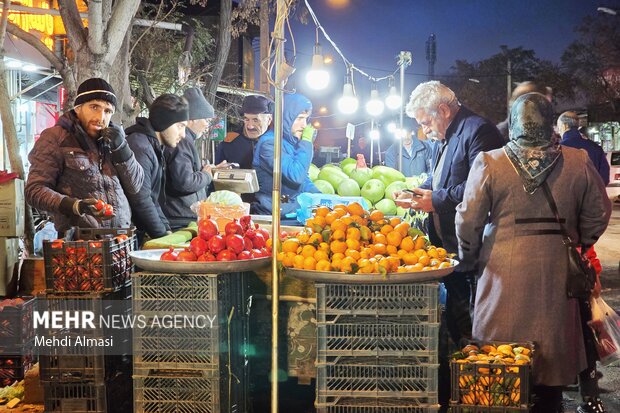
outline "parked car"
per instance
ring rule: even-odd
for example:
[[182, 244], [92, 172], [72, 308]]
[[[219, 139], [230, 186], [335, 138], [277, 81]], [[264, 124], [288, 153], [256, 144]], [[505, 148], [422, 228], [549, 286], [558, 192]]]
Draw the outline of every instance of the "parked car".
[[607, 159], [609, 163], [610, 167], [610, 179], [609, 186], [620, 186], [620, 151], [613, 151], [607, 153]]

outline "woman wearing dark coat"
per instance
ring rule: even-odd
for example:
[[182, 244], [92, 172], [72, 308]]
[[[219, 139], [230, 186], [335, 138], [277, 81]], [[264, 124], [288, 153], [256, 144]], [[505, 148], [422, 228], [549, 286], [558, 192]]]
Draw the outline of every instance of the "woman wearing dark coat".
[[529, 93], [518, 98], [511, 109], [510, 140], [503, 148], [478, 154], [470, 172], [462, 203], [457, 207], [456, 228], [461, 260], [467, 264], [477, 266], [479, 275], [473, 321], [473, 337], [480, 341], [534, 342], [536, 346], [533, 363], [534, 393], [538, 396], [533, 412], [548, 413], [561, 412], [562, 386], [574, 383], [576, 376], [587, 366], [577, 299], [568, 299], [566, 294], [567, 264], [567, 250], [562, 241], [560, 230], [540, 185], [548, 184], [570, 237], [585, 248], [593, 245], [605, 230], [610, 219], [611, 207], [601, 180], [586, 152], [560, 146], [553, 137], [553, 110], [543, 94]]

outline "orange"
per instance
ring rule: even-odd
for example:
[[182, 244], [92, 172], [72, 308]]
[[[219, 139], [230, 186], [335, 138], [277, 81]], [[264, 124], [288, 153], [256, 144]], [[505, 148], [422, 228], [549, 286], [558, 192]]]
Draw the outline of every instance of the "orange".
[[368, 220], [367, 218], [356, 215], [355, 215], [351, 217], [353, 222], [356, 223], [361, 226], [365, 226], [368, 224]]
[[375, 272], [374, 271], [374, 264], [368, 259], [361, 258], [357, 263], [359, 267], [358, 273], [366, 274]]
[[418, 272], [423, 270], [424, 266], [422, 264], [418, 263], [417, 263], [412, 266], [412, 272]]
[[346, 242], [347, 246], [348, 249], [359, 250], [361, 246], [360, 241], [353, 239], [348, 239], [344, 242]]
[[427, 254], [425, 250], [423, 249], [418, 249], [414, 251], [415, 255], [419, 256], [417, 257], [427, 256]]
[[319, 260], [316, 264], [316, 270], [319, 271], [330, 271], [331, 269], [331, 265], [329, 261], [327, 260]]
[[353, 223], [353, 218], [351, 216], [347, 215], [342, 217], [341, 218], [341, 219], [345, 224], [347, 227], [351, 224]]
[[396, 272], [400, 264], [400, 258], [391, 256], [387, 258], [387, 261], [389, 265], [389, 272]]
[[337, 252], [343, 253], [346, 251], [347, 247], [346, 243], [342, 241], [336, 240], [331, 242], [330, 246], [330, 250], [334, 253], [339, 253]]
[[390, 255], [398, 256], [398, 250], [396, 246], [391, 245], [387, 245], [386, 248], [386, 252], [389, 256]]
[[418, 261], [419, 257], [413, 253], [409, 252], [402, 258], [402, 259], [405, 264], [408, 265], [412, 265], [418, 263]]
[[402, 249], [408, 252], [413, 251], [415, 246], [415, 243], [412, 238], [413, 237], [407, 236], [402, 239], [400, 246]]
[[334, 230], [331, 236], [331, 239], [334, 240], [339, 240], [341, 241], [345, 239], [346, 237], [345, 231], [344, 231], [340, 229], [336, 229], [338, 230]]
[[394, 230], [393, 226], [392, 226], [388, 224], [382, 226], [380, 232], [385, 235], [387, 236], [387, 234], [388, 234]]
[[430, 261], [429, 265], [434, 268], [438, 268], [438, 267], [441, 262], [440, 260], [436, 258], [432, 258]]
[[322, 260], [329, 260], [329, 254], [322, 250], [317, 250], [314, 254], [313, 256], [317, 262], [317, 263]]
[[388, 244], [396, 247], [400, 246], [403, 237], [400, 232], [394, 231], [390, 232], [386, 235], [386, 236]]
[[326, 223], [326, 221], [325, 217], [321, 216], [315, 216], [314, 219], [314, 224], [320, 226], [321, 228], [325, 227]]
[[414, 241], [415, 241], [415, 248], [416, 250], [424, 248], [426, 245], [426, 238], [421, 236], [417, 236]]
[[296, 252], [298, 247], [299, 247], [299, 240], [295, 238], [289, 238], [282, 243], [282, 251], [285, 252]]
[[309, 257], [313, 257], [316, 251], [316, 249], [314, 246], [310, 245], [305, 245], [302, 247], [302, 251], [301, 255], [305, 258]]
[[361, 255], [359, 251], [357, 250], [349, 249], [345, 251], [345, 256], [348, 257], [354, 258], [356, 262], [361, 258]]
[[329, 254], [330, 248], [329, 244], [326, 242], [321, 242], [318, 247], [318, 249], [325, 252]]
[[427, 250], [427, 255], [432, 258], [438, 258], [438, 251], [433, 247], [432, 247]]
[[450, 262], [441, 262], [438, 267], [439, 269], [448, 268], [452, 266]]
[[289, 253], [285, 253], [285, 255], [282, 261], [283, 266], [288, 267], [293, 267], [294, 265], [294, 260], [297, 255], [293, 252], [287, 252]]
[[317, 233], [311, 235], [308, 241], [309, 244], [312, 244], [316, 246], [320, 244], [321, 243], [323, 239], [321, 234]]
[[341, 259], [335, 260], [332, 259], [331, 263], [330, 265], [333, 271], [340, 271], [342, 266], [342, 261]]
[[346, 238], [349, 239], [360, 240], [361, 236], [361, 234], [360, 229], [353, 227], [351, 227], [347, 229], [346, 234]]
[[406, 222], [400, 222], [400, 223], [394, 226], [394, 230], [400, 233], [403, 237], [407, 237], [409, 228], [410, 228], [409, 224]]
[[376, 222], [382, 220], [384, 217], [384, 213], [378, 210], [373, 210], [370, 214], [369, 218], [370, 218], [371, 221]]
[[399, 249], [397, 252], [397, 254], [402, 261], [402, 259], [408, 252], [407, 251], [403, 249]]
[[393, 227], [395, 227], [401, 223], [401, 221], [400, 217], [393, 217], [389, 218], [389, 224]]
[[429, 266], [429, 265], [431, 261], [430, 257], [426, 255], [425, 255], [418, 258], [418, 263], [419, 263], [425, 266]]
[[330, 214], [330, 210], [328, 207], [324, 206], [318, 206], [315, 212], [315, 216], [317, 216], [326, 217], [329, 212]]
[[331, 225], [335, 220], [339, 218], [339, 216], [336, 212], [332, 211], [333, 212], [330, 212], [325, 216], [326, 224], [331, 226]]
[[301, 231], [297, 234], [297, 238], [301, 244], [305, 244], [308, 243], [310, 236], [311, 235], [307, 232], [305, 231]]
[[387, 253], [387, 248], [385, 244], [379, 243], [375, 243], [373, 246], [375, 253], [376, 254], [382, 255]]
[[294, 268], [301, 269], [303, 269], [304, 263], [305, 258], [304, 257], [300, 255], [296, 255], [293, 260], [293, 264]]
[[357, 269], [357, 262], [358, 261], [351, 257], [346, 256], [342, 261], [342, 265], [341, 270], [343, 272], [352, 273], [356, 271]]
[[285, 256], [285, 253], [284, 252], [280, 252], [276, 254], [277, 261], [282, 262]]
[[376, 243], [387, 244], [387, 237], [383, 234], [379, 232], [375, 232], [372, 237], [373, 242]]
[[446, 257], [447, 255], [447, 251], [443, 248], [439, 247], [437, 248], [436, 249], [438, 254], [438, 258], [442, 259]]
[[331, 226], [330, 226], [332, 231], [340, 230], [344, 232], [347, 230], [347, 225], [345, 222], [344, 223], [340, 217], [332, 222]]
[[366, 247], [361, 249], [360, 254], [362, 258], [370, 258], [374, 256], [374, 251], [372, 248]]
[[341, 260], [345, 257], [344, 253], [336, 253], [332, 255], [332, 261]]
[[315, 270], [317, 261], [316, 261], [314, 257], [306, 257], [304, 260], [303, 265], [303, 269], [310, 270]]
[[357, 202], [353, 202], [346, 206], [347, 212], [351, 215], [356, 215], [360, 216], [364, 215], [366, 211], [364, 209], [361, 204]]
[[334, 212], [340, 217], [342, 217], [348, 214], [348, 212], [345, 206], [343, 205], [337, 205], [336, 207], [335, 205], [333, 212]]

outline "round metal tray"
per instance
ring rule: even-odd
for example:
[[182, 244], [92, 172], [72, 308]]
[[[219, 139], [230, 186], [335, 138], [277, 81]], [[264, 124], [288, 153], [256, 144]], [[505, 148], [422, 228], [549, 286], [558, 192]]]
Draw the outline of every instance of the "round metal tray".
[[132, 251], [130, 254], [134, 264], [142, 270], [149, 271], [171, 273], [183, 273], [212, 274], [236, 272], [251, 271], [268, 266], [271, 262], [271, 257], [266, 257], [248, 260], [244, 260], [213, 262], [191, 262], [161, 261], [160, 256], [169, 249], [155, 249], [151, 250]]
[[339, 272], [328, 272], [290, 268], [285, 269], [287, 275], [300, 279], [311, 281], [327, 283], [359, 284], [388, 283], [388, 284], [403, 283], [414, 283], [432, 281], [438, 280], [454, 271], [459, 262], [455, 260], [451, 260], [453, 267], [434, 270], [416, 272], [396, 273], [387, 273], [386, 275], [376, 274], [350, 274]]

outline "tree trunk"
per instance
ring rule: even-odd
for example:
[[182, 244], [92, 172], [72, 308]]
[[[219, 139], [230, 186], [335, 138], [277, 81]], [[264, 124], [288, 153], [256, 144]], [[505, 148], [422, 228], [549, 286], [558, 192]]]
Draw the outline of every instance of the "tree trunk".
[[262, 63], [268, 59], [270, 35], [269, 26], [269, 0], [261, 0], [259, 13], [260, 17], [260, 37], [259, 70], [260, 85], [259, 90], [264, 93], [269, 94], [270, 90], [270, 86], [268, 80], [267, 72], [262, 69]]
[[117, 109], [113, 119], [114, 122], [121, 123], [125, 128], [134, 124], [137, 113], [133, 103], [130, 86], [129, 75], [130, 70], [129, 67], [129, 53], [131, 33], [131, 27], [127, 32], [125, 39], [120, 50], [116, 57], [115, 61], [110, 72], [110, 82], [116, 93], [117, 99]]
[[214, 105], [217, 88], [222, 77], [227, 61], [232, 39], [231, 34], [231, 26], [232, 0], [222, 0], [221, 3], [218, 30], [218, 34], [214, 66], [211, 80], [208, 84], [206, 98], [212, 105]]

